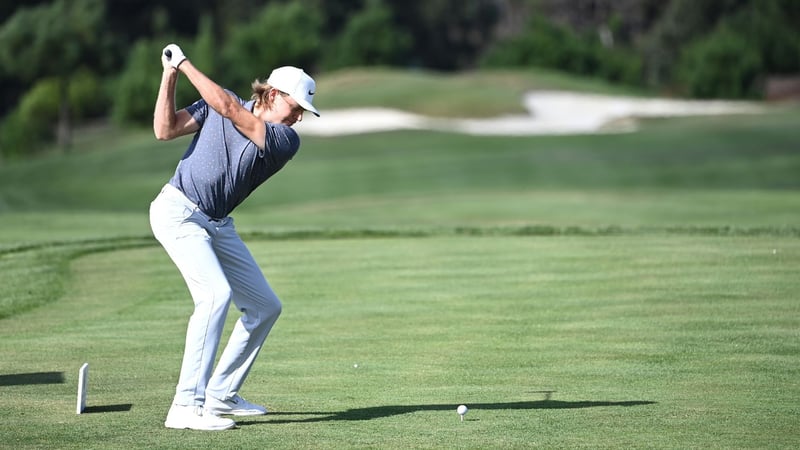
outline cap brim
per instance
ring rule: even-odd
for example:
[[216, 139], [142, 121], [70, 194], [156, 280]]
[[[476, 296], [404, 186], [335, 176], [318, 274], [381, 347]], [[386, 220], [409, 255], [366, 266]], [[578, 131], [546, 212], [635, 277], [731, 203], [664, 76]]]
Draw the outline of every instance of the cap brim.
[[312, 105], [304, 100], [295, 98], [295, 101], [302, 107], [307, 111], [311, 112], [319, 118], [320, 114], [316, 108]]

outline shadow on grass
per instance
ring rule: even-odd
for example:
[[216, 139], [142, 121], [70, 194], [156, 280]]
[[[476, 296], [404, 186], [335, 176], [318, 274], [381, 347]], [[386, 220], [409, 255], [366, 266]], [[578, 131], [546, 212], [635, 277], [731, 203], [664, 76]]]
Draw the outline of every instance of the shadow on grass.
[[[0, 375], [0, 387], [7, 386], [35, 385], [54, 384], [61, 384], [65, 383], [64, 372], [38, 372], [36, 373], [28, 373]], [[118, 404], [114, 405], [87, 406], [82, 413], [126, 412], [132, 409], [133, 404]]]
[[99, 413], [120, 412], [126, 412], [131, 410], [133, 405], [131, 404], [118, 404], [114, 405], [106, 405], [92, 406], [88, 406], [83, 410], [83, 414]]
[[63, 372], [40, 372], [36, 373], [28, 373], [14, 374], [0, 375], [0, 386], [27, 385], [56, 384], [63, 384], [65, 381]]
[[[455, 411], [456, 404], [432, 404], [430, 405], [396, 405], [369, 407], [353, 409], [337, 412], [270, 412], [267, 417], [286, 416], [320, 416], [294, 419], [288, 418], [281, 418], [267, 422], [257, 421], [237, 421], [238, 425], [243, 426], [264, 423], [276, 424], [287, 423], [303, 423], [333, 421], [356, 421], [377, 419], [422, 411]], [[570, 401], [543, 400], [503, 403], [480, 403], [468, 404], [470, 410], [524, 410], [547, 409], [575, 409], [601, 407], [625, 407], [640, 406], [656, 404], [652, 401], [623, 401], [619, 402], [605, 401]]]

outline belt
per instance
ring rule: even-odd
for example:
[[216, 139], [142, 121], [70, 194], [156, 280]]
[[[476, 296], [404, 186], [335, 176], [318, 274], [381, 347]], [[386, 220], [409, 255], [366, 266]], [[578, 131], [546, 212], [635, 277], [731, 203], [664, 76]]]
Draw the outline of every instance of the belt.
[[174, 198], [192, 207], [194, 211], [201, 213], [204, 216], [211, 222], [220, 224], [226, 221], [228, 218], [214, 218], [202, 210], [197, 204], [193, 202], [178, 188], [168, 183], [162, 188], [161, 193], [169, 197]]

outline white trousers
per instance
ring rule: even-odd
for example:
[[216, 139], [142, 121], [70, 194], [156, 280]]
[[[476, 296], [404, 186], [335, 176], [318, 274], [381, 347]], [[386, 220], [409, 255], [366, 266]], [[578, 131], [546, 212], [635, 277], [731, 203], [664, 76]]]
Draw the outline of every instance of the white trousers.
[[[232, 218], [213, 220], [203, 213], [177, 189], [167, 184], [150, 206], [150, 224], [155, 237], [162, 245], [183, 276], [194, 302], [194, 310], [188, 322], [184, 354], [174, 401], [177, 405], [203, 405], [207, 395], [224, 400], [238, 392], [247, 376], [267, 336], [281, 312], [282, 306], [248, 249], [236, 232]], [[242, 313], [220, 358], [216, 370], [212, 371], [231, 300]]]

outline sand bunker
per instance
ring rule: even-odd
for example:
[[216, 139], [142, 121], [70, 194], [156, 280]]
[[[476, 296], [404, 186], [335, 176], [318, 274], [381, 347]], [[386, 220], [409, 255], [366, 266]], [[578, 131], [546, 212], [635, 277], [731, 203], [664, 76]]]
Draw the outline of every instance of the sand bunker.
[[523, 100], [529, 114], [484, 119], [450, 118], [432, 118], [385, 108], [365, 108], [323, 111], [320, 118], [306, 116], [304, 121], [294, 126], [301, 135], [333, 136], [395, 130], [433, 130], [459, 132], [474, 135], [530, 135], [607, 133], [636, 131], [637, 119], [648, 118], [705, 115], [752, 114], [763, 112], [763, 107], [754, 102], [702, 101], [621, 97], [558, 91], [542, 91], [528, 93]]

